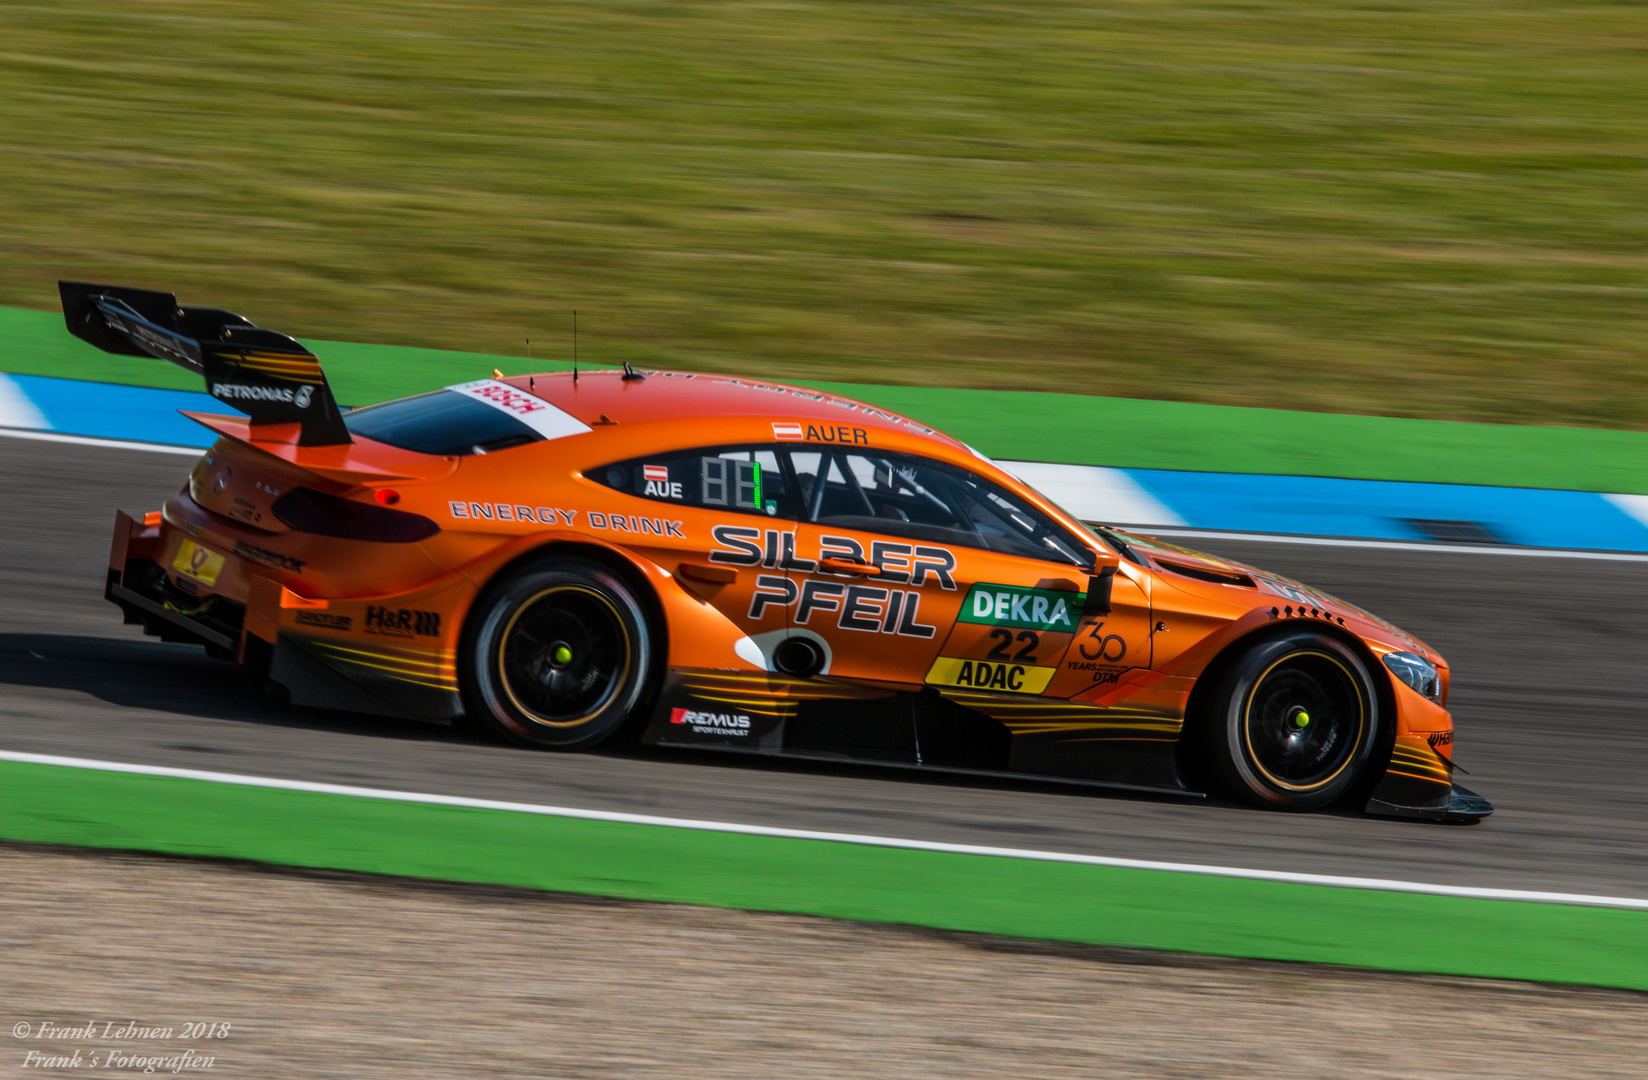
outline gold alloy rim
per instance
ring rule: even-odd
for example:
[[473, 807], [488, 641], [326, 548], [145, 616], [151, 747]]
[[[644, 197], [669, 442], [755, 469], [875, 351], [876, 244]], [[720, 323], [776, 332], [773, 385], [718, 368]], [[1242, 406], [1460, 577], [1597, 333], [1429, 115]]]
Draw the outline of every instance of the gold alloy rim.
[[[1310, 792], [1328, 785], [1348, 767], [1355, 758], [1366, 728], [1366, 710], [1360, 682], [1337, 656], [1313, 650], [1306, 652], [1295, 652], [1277, 659], [1256, 679], [1244, 705], [1242, 731], [1248, 759], [1256, 770], [1270, 782], [1286, 790], [1294, 792]], [[1356, 737], [1340, 766], [1326, 778], [1307, 784], [1295, 784], [1275, 776], [1261, 763], [1252, 743], [1252, 721], [1251, 712], [1258, 690], [1273, 671], [1283, 664], [1303, 657], [1315, 657], [1329, 661], [1343, 673], [1355, 691], [1353, 695], [1357, 705], [1357, 718]]]
[[[616, 687], [621, 687], [627, 680], [632, 660], [632, 642], [621, 612], [603, 592], [584, 585], [568, 584], [545, 589], [518, 606], [498, 638], [496, 652], [499, 681], [510, 701], [521, 714], [534, 723], [546, 727], [565, 729], [585, 724], [601, 714], [610, 704]], [[609, 687], [594, 710], [574, 719], [561, 721], [545, 719], [522, 703], [511, 684], [505, 665], [506, 650], [509, 637], [522, 615], [547, 596], [571, 591], [595, 598], [610, 612], [619, 630], [623, 645], [623, 661], [616, 678], [609, 681]]]

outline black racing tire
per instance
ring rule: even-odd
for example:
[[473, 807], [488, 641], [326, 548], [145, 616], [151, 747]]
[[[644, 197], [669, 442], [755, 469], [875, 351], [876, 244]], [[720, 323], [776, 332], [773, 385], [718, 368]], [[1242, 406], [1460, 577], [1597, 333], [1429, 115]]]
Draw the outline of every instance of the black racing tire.
[[478, 599], [469, 621], [460, 658], [460, 676], [467, 726], [520, 745], [560, 749], [585, 749], [613, 737], [638, 715], [647, 697], [659, 642], [632, 587], [606, 567], [581, 557], [551, 557], [521, 568], [489, 586]]
[[1226, 668], [1200, 740], [1206, 768], [1226, 793], [1242, 801], [1287, 810], [1317, 810], [1343, 797], [1354, 788], [1377, 751], [1382, 736], [1379, 697], [1366, 664], [1356, 652], [1336, 638], [1307, 630], [1300, 630], [1256, 643]]

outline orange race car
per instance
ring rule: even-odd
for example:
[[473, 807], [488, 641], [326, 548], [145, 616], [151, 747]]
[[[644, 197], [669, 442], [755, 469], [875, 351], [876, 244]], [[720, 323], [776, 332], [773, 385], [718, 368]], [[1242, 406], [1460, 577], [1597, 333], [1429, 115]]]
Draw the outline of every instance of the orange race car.
[[1355, 799], [1375, 813], [1474, 821], [1493, 808], [1454, 782], [1447, 664], [1423, 643], [1355, 606], [1273, 574], [1118, 530], [1086, 526], [968, 446], [907, 418], [829, 394], [746, 379], [632, 369], [484, 379], [343, 413], [315, 357], [296, 341], [220, 309], [179, 307], [170, 293], [64, 282], [60, 289], [69, 330], [106, 351], [168, 359], [203, 374], [210, 393], [249, 418], [188, 414], [220, 436], [162, 511], [116, 519], [106, 597], [162, 640], [197, 642], [283, 686], [294, 703], [465, 723], [523, 745], [581, 749], [630, 731], [648, 744], [1018, 775], [1184, 794], [1213, 789], [1273, 807], [1304, 809]]

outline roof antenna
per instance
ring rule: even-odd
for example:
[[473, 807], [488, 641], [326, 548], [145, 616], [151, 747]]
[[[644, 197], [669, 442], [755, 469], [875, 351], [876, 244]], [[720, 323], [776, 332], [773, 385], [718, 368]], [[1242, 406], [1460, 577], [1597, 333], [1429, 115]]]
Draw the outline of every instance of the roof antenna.
[[623, 363], [624, 373], [622, 377], [622, 381], [627, 382], [644, 380], [645, 376], [635, 371], [628, 360]]
[[526, 337], [526, 348], [529, 367], [529, 392], [535, 392], [535, 377], [532, 371], [532, 360], [530, 344], [530, 337]]
[[578, 382], [578, 353], [577, 312], [575, 308], [573, 311], [574, 364], [573, 377], [574, 387]]

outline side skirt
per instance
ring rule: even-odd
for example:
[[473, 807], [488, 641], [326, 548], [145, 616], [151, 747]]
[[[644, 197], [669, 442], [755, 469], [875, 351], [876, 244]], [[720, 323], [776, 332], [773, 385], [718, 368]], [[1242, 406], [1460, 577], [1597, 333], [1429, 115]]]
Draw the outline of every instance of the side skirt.
[[642, 745], [708, 750], [809, 761], [863, 764], [981, 778], [1007, 779], [1200, 798], [1205, 794], [1184, 788], [1173, 765], [1175, 743], [1160, 739], [1081, 739], [1061, 747], [1053, 741], [1071, 732], [1046, 730], [1043, 724], [1009, 724], [927, 688], [917, 693], [896, 692], [821, 680], [794, 680], [754, 673], [671, 671], [641, 739]]

